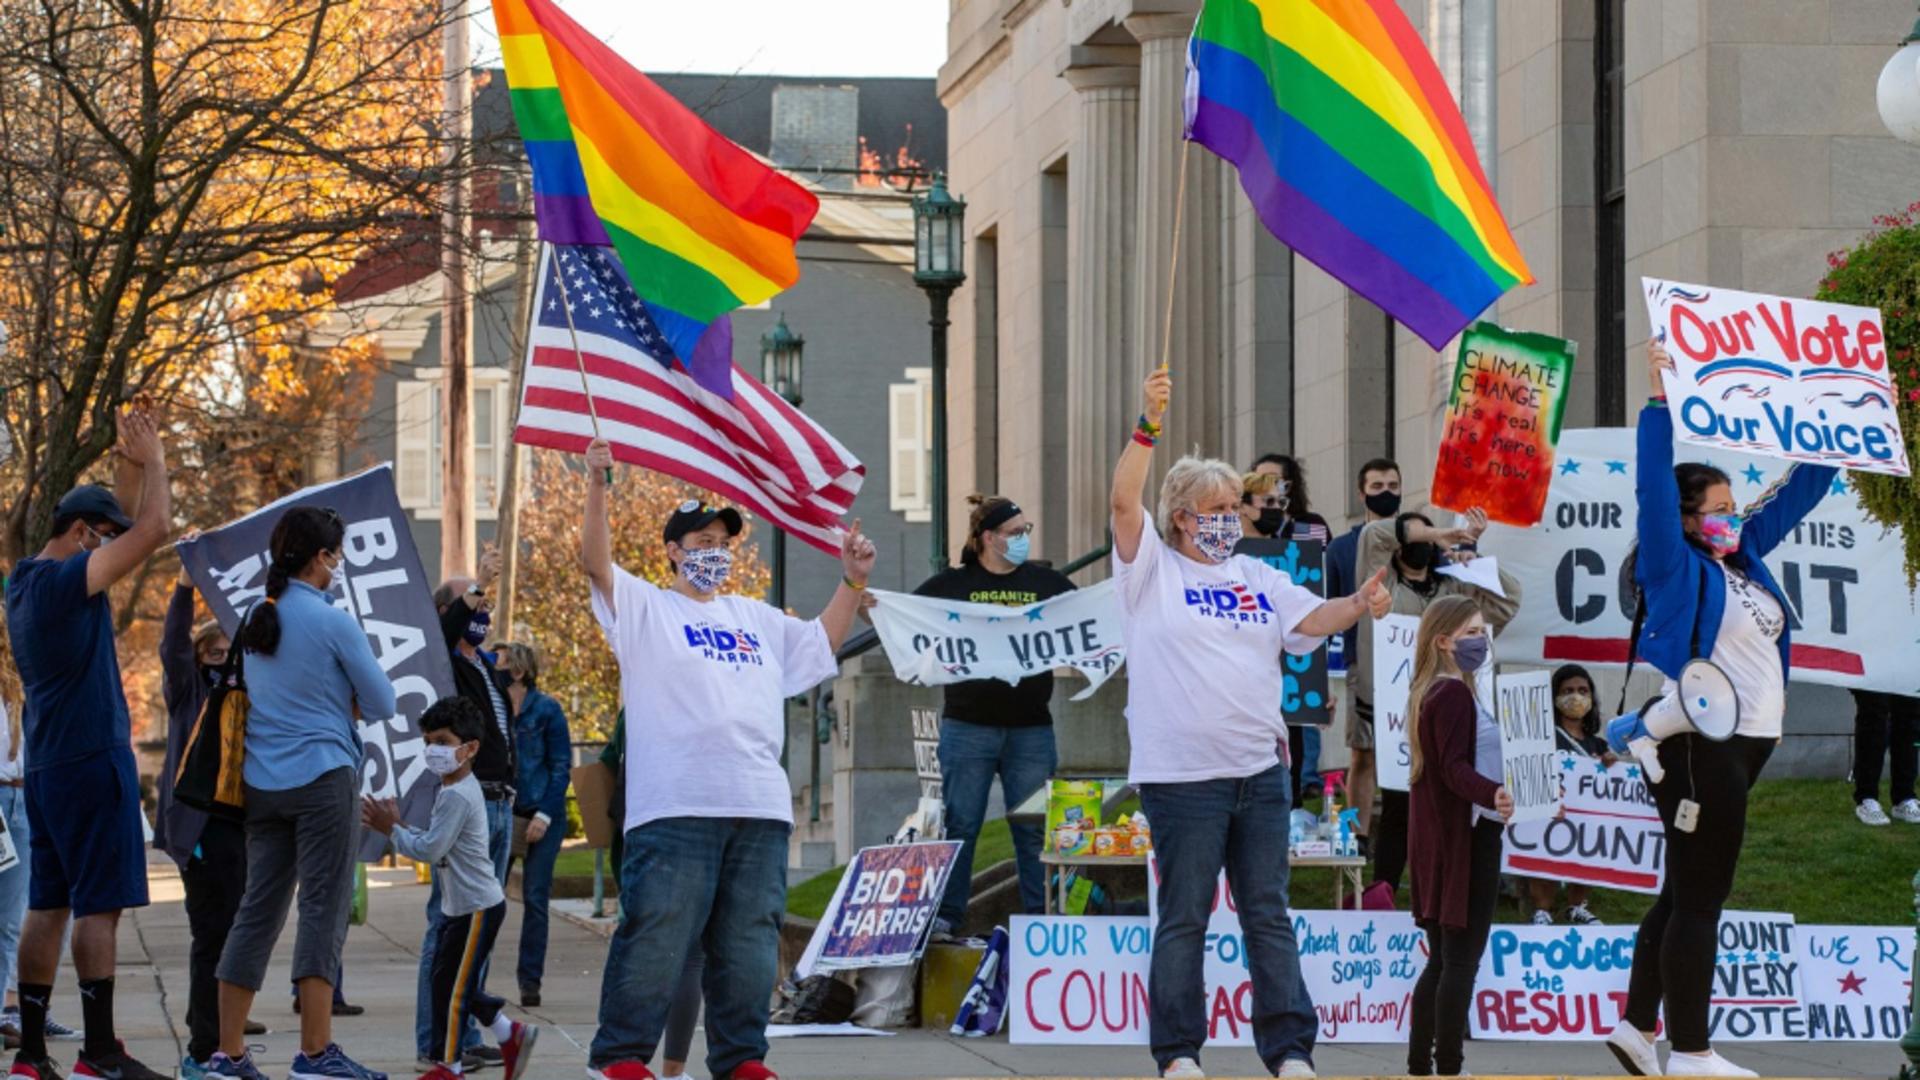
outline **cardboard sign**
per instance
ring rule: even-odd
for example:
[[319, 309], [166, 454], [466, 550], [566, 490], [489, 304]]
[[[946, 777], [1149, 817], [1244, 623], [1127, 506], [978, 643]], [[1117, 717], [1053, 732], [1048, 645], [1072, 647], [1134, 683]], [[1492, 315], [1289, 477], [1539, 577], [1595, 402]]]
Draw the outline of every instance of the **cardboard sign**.
[[1811, 1040], [1895, 1042], [1905, 1035], [1911, 1025], [1911, 987], [1915, 932], [1913, 927], [1823, 926], [1799, 928], [1802, 996], [1806, 1008], [1807, 1036]]
[[1556, 745], [1550, 671], [1505, 672], [1498, 677], [1494, 691], [1498, 707], [1494, 710], [1501, 732], [1504, 785], [1514, 801], [1514, 812], [1509, 822], [1520, 823], [1552, 819], [1561, 806], [1560, 755]]
[[1410, 783], [1411, 753], [1407, 736], [1406, 715], [1419, 617], [1394, 613], [1374, 621], [1372, 632], [1372, 644], [1376, 771], [1378, 787], [1406, 792]]
[[[1545, 519], [1533, 530], [1492, 526], [1481, 546], [1498, 552], [1505, 568], [1523, 581], [1541, 583], [1498, 638], [1502, 660], [1529, 663], [1625, 664], [1634, 586], [1623, 565], [1635, 539], [1636, 434], [1630, 429], [1578, 429], [1565, 432]], [[1791, 676], [1793, 680], [1920, 695], [1920, 667], [1913, 664], [1913, 643], [1920, 638], [1920, 599], [1904, 587], [1901, 534], [1867, 520], [1843, 475], [1829, 494], [1765, 560], [1789, 601], [1793, 631]], [[1729, 474], [1736, 503], [1746, 507], [1760, 497], [1790, 465], [1785, 461], [1685, 446], [1677, 459], [1707, 461]]]
[[1577, 347], [1576, 343], [1542, 334], [1516, 332], [1480, 321], [1462, 336], [1436, 463], [1431, 500], [1435, 506], [1464, 513], [1477, 506], [1484, 509], [1491, 520], [1521, 527], [1538, 523], [1547, 494]]
[[1722, 913], [1709, 1016], [1709, 1037], [1713, 1040], [1796, 1041], [1808, 1038], [1804, 1007], [1800, 997], [1799, 956], [1793, 915], [1781, 913], [1728, 912]]
[[1665, 868], [1665, 839], [1656, 805], [1639, 765], [1629, 760], [1608, 766], [1598, 759], [1562, 752], [1555, 755], [1565, 811], [1564, 818], [1509, 825], [1506, 836], [1503, 869], [1512, 874], [1654, 894], [1660, 892]]
[[1908, 457], [1899, 422], [1880, 313], [1875, 309], [1643, 278], [1643, 293], [1655, 341], [1663, 342], [1676, 364], [1664, 387], [1677, 434], [1683, 442], [1743, 450], [1767, 456], [1901, 476], [1909, 475]]
[[[1283, 652], [1282, 713], [1287, 724], [1328, 726], [1333, 719], [1329, 703], [1329, 647], [1324, 644], [1306, 656]], [[1324, 544], [1315, 539], [1272, 539], [1257, 537], [1240, 540], [1233, 553], [1253, 557], [1286, 574], [1296, 584], [1323, 598], [1326, 594]], [[1341, 635], [1333, 635], [1327, 640], [1338, 642]]]
[[603, 761], [595, 760], [573, 767], [570, 774], [571, 785], [577, 801], [588, 849], [610, 849], [615, 833], [615, 825], [611, 815], [612, 795], [621, 780]]
[[862, 849], [847, 868], [796, 969], [798, 979], [820, 971], [913, 964], [924, 945], [961, 844], [957, 841], [935, 841]]
[[898, 679], [913, 685], [937, 686], [975, 679], [998, 679], [1010, 684], [1058, 668], [1073, 668], [1087, 677], [1089, 685], [1073, 696], [1076, 701], [1090, 696], [1125, 660], [1119, 605], [1111, 580], [1019, 608], [873, 590], [872, 621]]
[[1470, 1019], [1475, 1038], [1527, 1040], [1598, 1040], [1611, 1033], [1622, 1021], [1637, 934], [1636, 926], [1588, 927], [1497, 925], [1492, 929], [1475, 984]]

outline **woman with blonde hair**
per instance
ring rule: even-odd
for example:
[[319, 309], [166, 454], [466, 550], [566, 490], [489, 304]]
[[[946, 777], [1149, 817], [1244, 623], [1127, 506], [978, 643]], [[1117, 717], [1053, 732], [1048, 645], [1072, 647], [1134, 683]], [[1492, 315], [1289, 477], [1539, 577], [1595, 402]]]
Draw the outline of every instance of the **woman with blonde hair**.
[[1409, 1038], [1409, 1073], [1418, 1075], [1460, 1075], [1474, 979], [1487, 941], [1498, 895], [1504, 821], [1512, 815], [1513, 801], [1502, 784], [1501, 740], [1497, 721], [1475, 696], [1474, 679], [1488, 660], [1491, 637], [1477, 603], [1465, 596], [1447, 596], [1434, 601], [1423, 615], [1417, 637], [1406, 719], [1410, 754], [1410, 839], [1413, 915], [1429, 939], [1429, 959], [1412, 995]]

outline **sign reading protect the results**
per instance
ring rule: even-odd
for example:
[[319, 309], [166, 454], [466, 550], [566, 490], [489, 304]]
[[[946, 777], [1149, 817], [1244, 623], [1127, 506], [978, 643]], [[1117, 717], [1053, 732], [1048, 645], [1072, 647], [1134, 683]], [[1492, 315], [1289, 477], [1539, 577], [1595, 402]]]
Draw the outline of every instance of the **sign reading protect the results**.
[[1527, 527], [1539, 521], [1547, 497], [1577, 344], [1544, 334], [1516, 332], [1482, 321], [1462, 337], [1434, 474], [1432, 500], [1435, 506], [1462, 512], [1481, 507], [1494, 522]]
[[1875, 309], [1643, 278], [1643, 290], [1654, 338], [1664, 344], [1676, 365], [1664, 387], [1678, 436], [1684, 442], [1742, 450], [1768, 456], [1901, 476], [1910, 475], [1908, 456], [1900, 428], [1880, 313]]

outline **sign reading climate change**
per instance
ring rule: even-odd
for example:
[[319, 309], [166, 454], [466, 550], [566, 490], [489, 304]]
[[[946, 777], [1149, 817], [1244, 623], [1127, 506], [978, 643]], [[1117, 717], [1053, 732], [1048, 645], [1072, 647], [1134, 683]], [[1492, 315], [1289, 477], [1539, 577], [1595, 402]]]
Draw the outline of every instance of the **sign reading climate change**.
[[871, 590], [876, 604], [870, 615], [898, 679], [909, 684], [935, 686], [986, 677], [1012, 683], [1057, 668], [1072, 668], [1087, 676], [1090, 685], [1075, 695], [1074, 701], [1092, 695], [1125, 659], [1119, 608], [1111, 579], [1092, 587], [1069, 592], [1019, 608]]
[[1526, 527], [1539, 521], [1547, 493], [1575, 356], [1576, 343], [1547, 335], [1506, 330], [1494, 324], [1481, 321], [1462, 337], [1435, 469], [1431, 500], [1435, 506], [1462, 512], [1482, 507], [1492, 521]]
[[1907, 453], [1899, 425], [1880, 313], [1874, 309], [1643, 278], [1644, 296], [1654, 337], [1665, 344], [1676, 365], [1665, 388], [1678, 435], [1685, 442], [1901, 476], [1910, 474]]
[[[1625, 664], [1635, 586], [1624, 563], [1635, 541], [1635, 433], [1629, 429], [1578, 429], [1565, 432], [1544, 521], [1534, 529], [1490, 528], [1480, 544], [1521, 580], [1552, 585], [1543, 595], [1533, 593], [1498, 638], [1502, 660], [1523, 663]], [[1790, 606], [1793, 680], [1920, 695], [1920, 669], [1912, 663], [1913, 643], [1920, 638], [1920, 609], [1904, 587], [1901, 536], [1867, 520], [1843, 475], [1833, 481], [1833, 490], [1766, 559]], [[1737, 504], [1752, 504], [1790, 466], [1787, 462], [1698, 447], [1683, 447], [1678, 459], [1709, 461], [1730, 475]]]
[[[361, 716], [358, 726], [364, 749], [361, 777], [363, 794], [399, 800], [405, 821], [426, 823], [439, 782], [425, 767], [418, 719], [433, 702], [454, 692], [453, 673], [428, 582], [394, 488], [391, 465], [382, 465], [341, 481], [304, 489], [178, 547], [182, 562], [227, 635], [235, 634], [243, 616], [264, 596], [272, 531], [285, 510], [300, 506], [336, 509], [345, 523], [345, 585], [333, 603], [354, 616], [366, 634], [376, 659], [394, 685], [399, 713], [390, 717]], [[386, 838], [369, 831], [363, 839], [362, 858], [379, 858]]]

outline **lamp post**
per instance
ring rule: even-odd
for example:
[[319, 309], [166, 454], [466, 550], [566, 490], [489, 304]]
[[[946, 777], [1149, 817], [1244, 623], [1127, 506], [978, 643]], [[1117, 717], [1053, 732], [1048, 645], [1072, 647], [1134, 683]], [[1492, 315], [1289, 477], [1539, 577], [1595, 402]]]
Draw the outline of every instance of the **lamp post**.
[[932, 338], [933, 449], [932, 470], [932, 566], [935, 574], [948, 567], [946, 397], [948, 308], [951, 295], [964, 281], [964, 200], [948, 194], [944, 173], [935, 172], [928, 192], [914, 199], [915, 237], [915, 282], [930, 298]]
[[[801, 385], [805, 340], [787, 326], [782, 312], [775, 325], [761, 336], [762, 382], [795, 408], [802, 404]], [[773, 606], [782, 611], [786, 609], [784, 573], [785, 569], [785, 532], [776, 527], [772, 539], [770, 595]]]
[[[1879, 76], [1876, 91], [1878, 111], [1889, 132], [1904, 143], [1920, 145], [1920, 20], [1916, 20], [1894, 55], [1888, 60]], [[1912, 987], [1910, 1027], [1898, 1044], [1908, 1060], [1900, 1069], [1901, 1080], [1920, 1080], [1920, 980], [1915, 980]], [[1920, 874], [1916, 874], [1913, 882], [1917, 918], [1920, 918]], [[1920, 970], [1920, 936], [1917, 935], [1913, 969]]]

